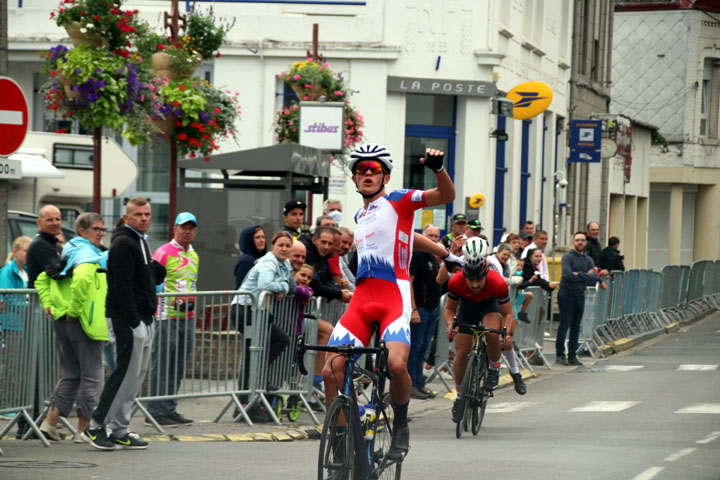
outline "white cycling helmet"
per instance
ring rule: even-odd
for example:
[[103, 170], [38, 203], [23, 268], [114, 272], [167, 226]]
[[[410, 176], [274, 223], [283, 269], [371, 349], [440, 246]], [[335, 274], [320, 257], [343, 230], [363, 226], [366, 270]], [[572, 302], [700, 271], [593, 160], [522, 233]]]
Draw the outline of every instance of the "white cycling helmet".
[[349, 164], [349, 168], [352, 174], [355, 164], [361, 161], [368, 160], [376, 160], [382, 163], [388, 173], [391, 172], [393, 164], [389, 152], [382, 146], [375, 144], [362, 144], [353, 151], [351, 155], [351, 159]]
[[489, 246], [487, 242], [483, 239], [479, 237], [470, 237], [462, 247], [463, 256], [464, 255], [466, 260], [472, 258], [483, 257], [488, 254]]

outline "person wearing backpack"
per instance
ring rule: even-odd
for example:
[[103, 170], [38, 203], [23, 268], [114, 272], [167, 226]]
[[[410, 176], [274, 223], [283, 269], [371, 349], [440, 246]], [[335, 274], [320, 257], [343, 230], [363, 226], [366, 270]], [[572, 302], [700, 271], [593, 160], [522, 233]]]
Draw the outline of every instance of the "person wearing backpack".
[[75, 229], [78, 236], [66, 243], [59, 260], [53, 262], [35, 279], [35, 286], [46, 315], [53, 319], [57, 351], [61, 368], [61, 378], [53, 391], [50, 410], [39, 428], [48, 439], [56, 441], [61, 439], [56, 429], [59, 416], [68, 417], [74, 403], [77, 407], [78, 425], [75, 441], [82, 444], [81, 435], [89, 425], [91, 415], [96, 406], [102, 379], [102, 359], [104, 344], [108, 339], [108, 330], [105, 314], [105, 299], [107, 292], [107, 283], [105, 271], [107, 260], [107, 252], [101, 252], [100, 246], [105, 229], [102, 217], [95, 213], [84, 213], [78, 217], [75, 223]]

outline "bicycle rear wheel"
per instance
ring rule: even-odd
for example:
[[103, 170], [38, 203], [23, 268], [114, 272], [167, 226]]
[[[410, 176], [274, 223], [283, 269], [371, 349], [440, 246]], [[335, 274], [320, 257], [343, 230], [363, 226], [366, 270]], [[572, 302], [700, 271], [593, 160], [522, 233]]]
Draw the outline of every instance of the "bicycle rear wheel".
[[487, 373], [487, 357], [483, 349], [480, 359], [478, 361], [478, 370], [477, 375], [475, 378], [473, 396], [473, 402], [474, 406], [472, 414], [472, 431], [473, 435], [477, 435], [481, 427], [484, 416], [488, 398], [488, 394], [484, 389]]
[[461, 419], [456, 423], [456, 437], [460, 439], [463, 431], [469, 431], [472, 414], [472, 405], [473, 401], [472, 390], [477, 368], [477, 357], [471, 353], [466, 370], [464, 374], [461, 386], [461, 392], [457, 393], [462, 396], [464, 403], [463, 414]]
[[[383, 460], [387, 456], [392, 440], [392, 432], [393, 412], [390, 394], [386, 392], [383, 396], [383, 407], [377, 411], [378, 415], [376, 426], [376, 431], [372, 443], [371, 451], [373, 452], [372, 458], [373, 470], [380, 474], [376, 478], [386, 480], [399, 480], [401, 476], [401, 462], [394, 462], [383, 465]], [[383, 467], [381, 473], [377, 470]]]
[[318, 480], [356, 480], [356, 462], [351, 418], [350, 403], [346, 397], [336, 397], [332, 402], [326, 416], [321, 435], [318, 465]]

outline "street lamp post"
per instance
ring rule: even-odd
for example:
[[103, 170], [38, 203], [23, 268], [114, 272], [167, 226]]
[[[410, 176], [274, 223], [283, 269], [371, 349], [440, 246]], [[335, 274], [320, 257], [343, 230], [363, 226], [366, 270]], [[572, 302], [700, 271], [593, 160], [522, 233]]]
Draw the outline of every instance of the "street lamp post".
[[[171, 134], [168, 139], [170, 145], [169, 180], [168, 220], [168, 239], [171, 240], [173, 236], [173, 229], [177, 206], [177, 156], [178, 150], [177, 143]], [[171, 41], [174, 46], [178, 41], [179, 26], [185, 24], [186, 19], [185, 15], [179, 16], [178, 0], [172, 0], [171, 10], [170, 14], [164, 11], [164, 27], [169, 29]]]

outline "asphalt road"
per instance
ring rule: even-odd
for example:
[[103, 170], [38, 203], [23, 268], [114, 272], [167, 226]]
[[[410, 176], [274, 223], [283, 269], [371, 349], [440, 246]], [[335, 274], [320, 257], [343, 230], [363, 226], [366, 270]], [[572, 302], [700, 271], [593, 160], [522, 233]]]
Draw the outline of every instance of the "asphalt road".
[[[483, 426], [477, 438], [468, 433], [457, 440], [449, 417], [450, 401], [437, 402], [411, 420], [411, 451], [403, 467], [403, 478], [459, 479], [487, 476], [508, 479], [592, 479], [665, 480], [669, 479], [720, 480], [720, 313], [716, 313], [691, 326], [595, 364], [530, 381], [527, 395], [521, 397], [506, 388], [491, 399]], [[94, 452], [84, 445], [62, 443], [46, 449], [37, 442], [2, 441], [0, 445], [6, 455], [0, 458], [0, 479], [110, 479], [281, 478], [316, 478], [317, 441], [233, 443], [153, 442], [149, 450], [137, 452]]]

